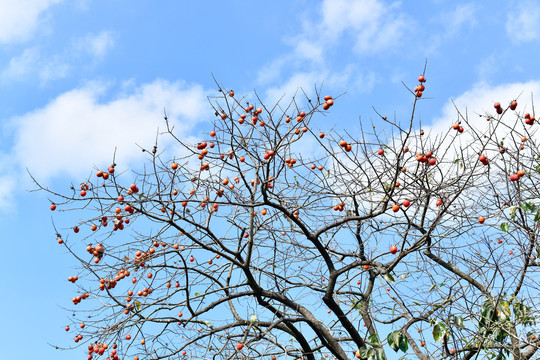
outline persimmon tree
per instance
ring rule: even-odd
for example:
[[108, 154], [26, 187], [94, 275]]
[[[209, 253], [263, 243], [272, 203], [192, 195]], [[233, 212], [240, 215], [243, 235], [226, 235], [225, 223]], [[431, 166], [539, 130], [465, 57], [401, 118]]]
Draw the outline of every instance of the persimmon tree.
[[[64, 224], [60, 215], [55, 217], [57, 240], [81, 265], [68, 280], [74, 283], [73, 316], [66, 329], [74, 338], [72, 345], [61, 347], [84, 349], [85, 357], [115, 359], [315, 359], [320, 357], [375, 359], [395, 358], [538, 359], [538, 327], [540, 195], [540, 152], [534, 139], [537, 126], [532, 107], [527, 114], [509, 99], [507, 105], [485, 104], [488, 111], [468, 116], [464, 109], [456, 109], [456, 119], [441, 133], [423, 129], [416, 113], [426, 87], [423, 74], [410, 92], [412, 107], [407, 119], [391, 119], [376, 109], [373, 122], [360, 121], [361, 133], [340, 132], [319, 121], [339, 104], [339, 97], [302, 94], [269, 106], [256, 95], [241, 97], [222, 86], [209, 101], [216, 119], [198, 144], [179, 138], [165, 115], [167, 130], [147, 149], [144, 168], [130, 171], [115, 163], [84, 180], [80, 187], [61, 192], [36, 184], [51, 197], [51, 210], [73, 212], [82, 221]], [[162, 137], [174, 138], [175, 147], [159, 148]]]

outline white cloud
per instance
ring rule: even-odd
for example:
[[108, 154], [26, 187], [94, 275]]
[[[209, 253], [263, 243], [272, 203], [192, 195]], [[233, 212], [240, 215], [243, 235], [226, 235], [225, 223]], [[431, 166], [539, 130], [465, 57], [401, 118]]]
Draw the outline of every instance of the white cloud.
[[494, 78], [494, 76], [499, 70], [500, 66], [499, 64], [498, 57], [493, 54], [486, 57], [479, 62], [475, 67], [478, 77], [480, 81], [488, 81]]
[[477, 6], [473, 3], [457, 5], [454, 10], [451, 11], [446, 9], [431, 19], [430, 23], [437, 25], [441, 24], [443, 28], [443, 31], [429, 34], [429, 38], [423, 45], [427, 54], [431, 54], [444, 47], [447, 40], [457, 36], [460, 33], [466, 28], [471, 28], [475, 26], [477, 22]]
[[61, 2], [63, 0], [0, 0], [0, 43], [8, 43], [19, 42], [27, 40], [32, 36], [39, 24], [43, 18], [43, 14], [53, 5]]
[[108, 31], [103, 31], [98, 34], [89, 34], [81, 38], [75, 40], [74, 51], [81, 52], [79, 51], [84, 51], [93, 57], [97, 59], [102, 59], [105, 55], [114, 45], [114, 36], [112, 32]]
[[273, 104], [285, 95], [287, 100], [293, 97], [297, 93], [302, 94], [300, 89], [303, 89], [308, 95], [312, 94], [314, 90], [314, 86], [320, 84], [321, 78], [321, 74], [309, 72], [299, 72], [290, 77], [287, 82], [275, 87], [270, 87], [265, 93], [266, 95], [265, 102], [269, 104]]
[[512, 10], [508, 15], [506, 25], [507, 34], [511, 39], [524, 42], [529, 41], [538, 40], [540, 37], [540, 31], [537, 24], [540, 23], [540, 5], [538, 2], [528, 1], [522, 1], [515, 5]]
[[0, 79], [4, 82], [9, 81], [26, 79], [30, 77], [33, 79], [38, 78], [41, 84], [43, 84], [49, 81], [66, 77], [70, 69], [70, 65], [64, 62], [61, 56], [54, 56], [48, 57], [42, 56], [41, 52], [38, 48], [35, 47], [24, 50], [22, 54], [11, 59], [7, 68], [2, 71], [0, 75]]
[[[465, 191], [474, 193], [475, 203], [464, 200], [467, 205], [465, 212], [471, 211], [470, 215], [477, 216], [477, 210], [483, 212], [483, 192], [491, 193], [491, 185], [503, 195], [508, 191], [506, 182], [498, 180], [508, 176], [504, 168], [514, 172], [518, 170], [520, 162], [509, 161], [507, 156], [505, 163], [501, 159], [498, 142], [504, 139], [504, 144], [512, 153], [521, 143], [521, 137], [528, 131], [527, 137], [537, 144], [539, 140], [538, 123], [531, 127], [516, 122], [516, 114], [509, 109], [500, 120], [494, 119], [487, 121], [486, 116], [497, 116], [493, 104], [499, 101], [505, 110], [513, 99], [517, 98], [518, 104], [516, 111], [522, 115], [526, 112], [532, 112], [531, 94], [540, 94], [540, 80], [521, 83], [511, 83], [494, 86], [484, 82], [476, 84], [469, 90], [455, 98], [453, 102], [448, 101], [442, 110], [440, 117], [436, 118], [431, 126], [422, 126], [430, 142], [424, 142], [423, 146], [429, 150], [438, 149], [434, 154], [437, 159], [440, 171], [433, 172], [432, 180], [438, 183], [449, 176], [455, 176], [458, 165], [454, 160], [459, 159], [472, 159], [474, 164], [480, 154], [486, 155], [492, 165], [488, 168], [479, 165], [476, 174], [489, 170], [490, 185], [486, 184], [487, 177], [473, 177], [469, 179], [471, 187]], [[457, 110], [468, 119], [461, 123], [465, 131], [459, 135], [451, 126], [457, 122]], [[437, 195], [442, 196], [453, 195], [452, 190], [445, 190], [443, 187]], [[414, 155], [407, 167], [412, 169], [415, 165], [416, 161]], [[414, 149], [414, 139], [411, 143], [411, 150], [413, 154], [421, 149]], [[488, 140], [491, 135], [491, 139], [484, 148], [482, 143]], [[528, 141], [524, 146], [530, 146]]]
[[[486, 128], [487, 123], [485, 118], [481, 118], [478, 114], [484, 115], [488, 113], [495, 115], [493, 104], [499, 101], [504, 108], [521, 94], [518, 100], [518, 106], [517, 111], [527, 112], [532, 112], [530, 94], [540, 94], [540, 81], [531, 81], [523, 83], [517, 83], [503, 84], [495, 86], [489, 83], [483, 82], [476, 84], [469, 90], [454, 99], [457, 108], [464, 112], [468, 108], [470, 124], [475, 127], [480, 128]], [[456, 119], [456, 111], [454, 105], [450, 101], [443, 107], [442, 116], [434, 121], [433, 126], [436, 129], [446, 129], [453, 124]], [[512, 118], [513, 114], [507, 114], [508, 118]]]
[[[5, 175], [0, 177], [0, 209], [8, 209], [12, 210], [13, 208], [14, 190], [16, 186], [15, 176]], [[12, 159], [8, 156], [0, 154], [0, 168], [5, 169], [13, 169], [13, 163]]]
[[2, 79], [6, 79], [19, 78], [26, 75], [30, 71], [35, 67], [40, 57], [39, 50], [36, 48], [30, 48], [24, 50], [20, 56], [13, 57], [10, 61], [8, 67], [3, 70], [1, 75]]
[[292, 97], [296, 92], [301, 93], [302, 89], [308, 96], [313, 96], [315, 89], [315, 85], [318, 88], [323, 87], [323, 90], [332, 89], [340, 89], [352, 87], [356, 89], [361, 89], [361, 92], [370, 92], [375, 83], [375, 73], [369, 72], [364, 74], [353, 65], [348, 65], [340, 72], [330, 72], [330, 70], [306, 72], [298, 72], [294, 74], [285, 82], [273, 87], [269, 87], [266, 93], [265, 102], [270, 104], [274, 103], [284, 95], [287, 95], [287, 98]]
[[[453, 160], [467, 158], [475, 161], [481, 152], [489, 158], [492, 165], [497, 161], [501, 165], [499, 146], [491, 142], [483, 151], [481, 141], [486, 141], [484, 134], [495, 134], [498, 140], [504, 139], [509, 149], [516, 150], [510, 146], [512, 136], [519, 146], [525, 128], [519, 124], [513, 128], [516, 117], [513, 111], [508, 111], [500, 122], [493, 120], [488, 121], [479, 115], [496, 114], [493, 104], [498, 101], [505, 108], [519, 96], [516, 111], [522, 114], [526, 112], [532, 113], [531, 94], [540, 94], [540, 80], [521, 83], [500, 84], [496, 86], [486, 83], [477, 83], [469, 90], [446, 103], [442, 109], [440, 116], [436, 118], [430, 126], [422, 125], [425, 135], [421, 137], [415, 120], [415, 130], [405, 145], [410, 147], [410, 154], [406, 163], [401, 165], [413, 170], [418, 164], [414, 153], [433, 151], [440, 171], [432, 171], [430, 181], [434, 189], [440, 181], [447, 182], [455, 173], [457, 165]], [[352, 171], [339, 175], [339, 170], [334, 170], [332, 174], [351, 180], [348, 186], [368, 186], [384, 198], [383, 183], [391, 181], [392, 173], [376, 173], [375, 169], [368, 166], [361, 171]], [[397, 144], [401, 145], [401, 139], [398, 134], [389, 132], [389, 126], [383, 125], [374, 130], [379, 138], [389, 148], [384, 157], [392, 164], [396, 154], [390, 149], [399, 149]], [[403, 192], [398, 192], [395, 200], [411, 199], [418, 194], [416, 187], [405, 186]], [[342, 149], [335, 147], [336, 153], [340, 163], [355, 169], [353, 163]], [[457, 121], [457, 109], [469, 119], [461, 122], [465, 132], [459, 135], [452, 127]], [[476, 208], [482, 202], [480, 194], [487, 190], [484, 184], [478, 188], [473, 186], [467, 190], [476, 193], [474, 198], [479, 199], [480, 203], [472, 204], [466, 210]], [[495, 187], [505, 187], [506, 183], [497, 181], [500, 171], [496, 166], [490, 166], [490, 173]], [[539, 124], [527, 128], [529, 136], [537, 145], [540, 138]], [[376, 153], [378, 146], [368, 129], [366, 134], [368, 141], [368, 152]], [[520, 164], [509, 161], [505, 165], [515, 172]], [[398, 179], [405, 184], [412, 180], [405, 173]], [[452, 195], [448, 192], [451, 186], [446, 190], [444, 186], [436, 196]], [[381, 183], [373, 182], [378, 176], [383, 179]], [[332, 159], [329, 167], [333, 169], [336, 159]], [[364, 157], [360, 155], [356, 160], [361, 164]], [[475, 178], [468, 179], [473, 182], [486, 180]], [[431, 219], [437, 212], [433, 212], [426, 216]], [[487, 169], [480, 166], [479, 172]], [[378, 161], [379, 157], [375, 156], [372, 160]], [[364, 204], [373, 204], [370, 200]], [[411, 190], [417, 194], [412, 196]], [[423, 106], [419, 103], [419, 110]], [[326, 134], [328, 138], [333, 134]], [[353, 146], [353, 153], [357, 149]]]
[[91, 174], [94, 165], [104, 168], [111, 163], [115, 148], [117, 148], [116, 161], [120, 169], [128, 169], [144, 156], [137, 144], [149, 148], [154, 145], [157, 129], [164, 130], [163, 110], [166, 109], [170, 120], [181, 136], [198, 123], [204, 120], [208, 107], [205, 91], [199, 85], [189, 85], [182, 82], [171, 83], [163, 80], [158, 80], [132, 89], [130, 93], [106, 102], [100, 101], [100, 96], [104, 95], [107, 89], [107, 85], [94, 83], [62, 94], [42, 108], [12, 119], [10, 123], [14, 133], [15, 143], [12, 156], [19, 164], [23, 164], [41, 181], [57, 176], [79, 177]]
[[98, 34], [90, 34], [73, 40], [71, 47], [66, 48], [62, 53], [52, 55], [43, 53], [42, 49], [38, 47], [33, 47], [25, 49], [21, 55], [13, 57], [10, 61], [8, 66], [0, 72], [0, 79], [4, 82], [13, 81], [32, 80], [39, 79], [39, 82], [42, 86], [50, 81], [67, 77], [80, 59], [84, 59], [84, 64], [92, 66], [91, 59], [95, 62], [103, 60], [107, 52], [114, 44], [114, 36], [112, 32], [107, 31], [103, 31]]
[[[442, 169], [448, 170], [454, 166], [454, 159], [475, 158], [481, 153], [492, 159], [500, 156], [497, 142], [503, 139], [506, 144], [519, 143], [527, 126], [528, 136], [538, 143], [540, 133], [537, 132], [538, 124], [531, 128], [526, 125], [518, 125], [514, 127], [516, 116], [513, 111], [508, 110], [500, 121], [492, 118], [498, 116], [493, 106], [495, 102], [499, 102], [505, 110], [513, 99], [517, 98], [518, 104], [516, 111], [522, 115], [526, 112], [532, 112], [531, 94], [540, 94], [540, 81], [531, 81], [523, 83], [515, 83], [503, 84], [495, 86], [485, 82], [477, 83], [469, 90], [450, 101], [442, 108], [441, 115], [435, 119], [430, 126], [421, 126], [432, 143], [423, 145], [433, 149], [437, 148], [442, 150], [435, 154]], [[458, 120], [458, 110], [465, 119], [459, 118], [465, 130], [461, 135], [451, 128]], [[488, 136], [494, 134], [496, 141], [490, 141], [484, 150], [482, 143]], [[492, 173], [499, 171], [495, 168], [491, 168]], [[413, 157], [411, 161], [415, 163], [417, 159]], [[491, 117], [490, 121], [485, 120], [487, 116]], [[411, 145], [411, 151], [416, 152]], [[515, 150], [513, 145], [510, 149]]]
[[448, 33], [452, 34], [452, 35], [460, 31], [462, 27], [467, 26], [471, 26], [476, 25], [477, 9], [474, 3], [470, 3], [468, 4], [461, 4], [456, 7], [454, 11], [450, 12], [446, 12], [442, 15], [440, 20], [446, 28]]
[[349, 34], [355, 41], [354, 49], [361, 54], [373, 54], [392, 47], [399, 43], [408, 25], [412, 21], [399, 12], [399, 4], [386, 4], [377, 0], [324, 0], [321, 7], [322, 18], [316, 22], [308, 22], [305, 27], [305, 32], [299, 37], [308, 39], [315, 44], [311, 46], [323, 49], [339, 41], [342, 36]]
[[[407, 29], [412, 28], [413, 21], [401, 12], [399, 3], [388, 4], [378, 0], [324, 0], [315, 16], [304, 20], [302, 24], [302, 31], [288, 39], [287, 43], [291, 46], [292, 51], [277, 58], [262, 69], [258, 75], [258, 82], [265, 85], [280, 83], [268, 91], [273, 99], [280, 96], [284, 93], [291, 94], [298, 88], [313, 88], [314, 84], [320, 85], [322, 79], [329, 86], [345, 87], [361, 84], [362, 91], [372, 88], [374, 75], [352, 64], [345, 65], [338, 75], [334, 73], [327, 63], [327, 53], [352, 42], [350, 47], [355, 54], [362, 56], [376, 54], [399, 46], [402, 38], [407, 33]], [[365, 86], [366, 80], [369, 86]]]

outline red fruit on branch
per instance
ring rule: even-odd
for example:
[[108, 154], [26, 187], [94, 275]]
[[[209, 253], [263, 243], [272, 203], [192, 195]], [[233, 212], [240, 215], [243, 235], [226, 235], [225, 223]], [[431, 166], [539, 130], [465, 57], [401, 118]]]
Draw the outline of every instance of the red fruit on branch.
[[487, 165], [488, 165], [488, 160], [486, 156], [484, 155], [480, 155], [479, 158], [479, 160], [482, 164]]

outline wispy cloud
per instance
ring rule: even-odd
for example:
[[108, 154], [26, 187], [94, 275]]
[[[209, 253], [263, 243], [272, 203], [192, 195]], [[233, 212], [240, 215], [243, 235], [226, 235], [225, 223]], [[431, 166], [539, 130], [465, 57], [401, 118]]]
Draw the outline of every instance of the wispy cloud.
[[64, 62], [61, 56], [57, 56], [47, 57], [43, 56], [39, 48], [33, 47], [24, 50], [22, 54], [11, 59], [7, 68], [2, 71], [0, 75], [0, 79], [4, 82], [38, 78], [40, 84], [44, 84], [50, 81], [66, 77], [70, 69], [70, 65]]
[[92, 65], [103, 60], [108, 50], [112, 48], [114, 44], [114, 34], [109, 31], [103, 31], [97, 34], [88, 34], [80, 38], [77, 38], [72, 41], [72, 45], [59, 54], [45, 54], [42, 48], [38, 46], [27, 48], [19, 55], [12, 58], [7, 66], [0, 74], [0, 81], [5, 82], [15, 81], [38, 80], [42, 86], [51, 81], [67, 77], [73, 69], [78, 66], [78, 62], [84, 59], [84, 63]]
[[374, 74], [351, 62], [336, 71], [329, 66], [328, 54], [351, 43], [346, 52], [350, 55], [350, 50], [360, 58], [372, 56], [393, 48], [398, 48], [402, 38], [404, 37], [414, 21], [401, 12], [399, 3], [389, 4], [379, 0], [324, 0], [314, 16], [304, 20], [299, 33], [289, 37], [286, 42], [292, 50], [276, 58], [261, 69], [258, 76], [258, 82], [270, 87], [267, 93], [271, 99], [278, 98], [285, 93], [292, 94], [299, 88], [313, 88], [314, 84], [324, 81], [327, 86], [335, 86], [339, 88], [361, 88], [363, 92], [371, 90], [375, 78]]
[[[15, 177], [8, 174], [6, 175], [0, 175], [0, 209], [12, 209], [13, 207], [14, 191], [16, 187], [16, 183]], [[14, 164], [12, 159], [8, 156], [0, 153], [0, 168], [5, 169], [13, 169]]]
[[427, 40], [424, 46], [426, 46], [426, 53], [431, 54], [440, 51], [444, 46], [445, 42], [457, 36], [467, 29], [469, 30], [477, 24], [477, 18], [478, 6], [472, 3], [456, 5], [454, 9], [446, 9], [431, 19], [430, 24], [442, 25], [442, 30], [429, 34], [429, 40]]
[[512, 39], [523, 42], [538, 40], [540, 37], [540, 29], [537, 27], [540, 22], [540, 4], [535, 1], [520, 1], [514, 6], [511, 12], [508, 13], [506, 24], [506, 31], [508, 36]]
[[479, 62], [476, 66], [476, 71], [478, 75], [479, 80], [483, 82], [489, 82], [499, 70], [500, 65], [497, 60], [499, 58], [493, 54], [492, 54], [479, 61]]
[[266, 97], [265, 101], [268, 103], [273, 103], [285, 95], [291, 96], [302, 89], [308, 96], [312, 96], [315, 91], [315, 87], [323, 86], [325, 90], [332, 89], [341, 89], [351, 87], [358, 89], [362, 92], [370, 92], [375, 84], [375, 74], [371, 71], [363, 73], [355, 65], [348, 65], [343, 70], [336, 72], [330, 72], [329, 70], [305, 72], [299, 71], [290, 76], [286, 81], [275, 86], [270, 86], [265, 93]]
[[324, 0], [321, 8], [322, 20], [319, 24], [312, 23], [308, 29], [313, 29], [306, 31], [305, 36], [312, 38], [321, 45], [327, 45], [339, 40], [343, 35], [350, 35], [354, 42], [354, 50], [361, 54], [374, 54], [399, 44], [402, 37], [411, 20], [400, 12], [398, 3], [388, 4], [378, 0], [358, 0], [354, 1], [344, 0]]
[[81, 38], [75, 39], [74, 42], [73, 49], [77, 51], [83, 51], [94, 58], [98, 60], [103, 59], [106, 54], [114, 45], [115, 41], [115, 37], [113, 32], [109, 31], [103, 31], [97, 34], [88, 34]]
[[452, 36], [459, 32], [464, 28], [468, 26], [474, 26], [477, 22], [477, 7], [473, 2], [468, 4], [463, 4], [457, 5], [453, 11], [449, 12], [445, 12], [444, 15], [441, 15], [441, 21], [444, 25], [447, 31], [447, 35]]

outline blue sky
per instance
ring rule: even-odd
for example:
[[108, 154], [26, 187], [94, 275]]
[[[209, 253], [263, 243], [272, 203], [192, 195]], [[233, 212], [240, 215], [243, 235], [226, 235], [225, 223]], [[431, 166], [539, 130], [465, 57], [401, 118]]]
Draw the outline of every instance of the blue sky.
[[284, 94], [292, 95], [300, 86], [311, 92], [314, 86], [323, 84], [324, 94], [344, 94], [325, 121], [330, 128], [358, 130], [358, 120], [375, 118], [372, 107], [405, 118], [412, 101], [400, 81], [414, 87], [427, 59], [425, 99], [419, 113], [427, 127], [447, 126], [455, 115], [450, 100], [481, 113], [489, 109], [493, 101], [509, 101], [523, 91], [524, 101], [540, 89], [540, 27], [540, 4], [534, 1], [461, 1], [305, 0], [245, 1], [235, 0], [210, 2], [190, 1], [0, 0], [0, 169], [0, 202], [5, 254], [0, 265], [4, 277], [4, 294], [0, 299], [3, 315], [0, 337], [6, 345], [1, 356], [49, 359], [71, 359], [79, 354], [55, 351], [48, 343], [68, 344], [71, 339], [63, 330], [69, 314], [61, 308], [69, 305], [73, 292], [66, 278], [74, 273], [72, 260], [56, 243], [46, 194], [27, 191], [33, 189], [26, 168], [43, 184], [60, 191], [83, 180], [98, 167], [110, 165], [115, 147], [118, 162], [126, 169], [137, 166], [143, 156], [136, 144], [152, 146], [165, 109], [183, 137], [197, 137], [209, 127], [214, 115], [205, 98], [216, 91], [212, 75], [225, 86], [243, 95], [256, 89], [268, 103]]

